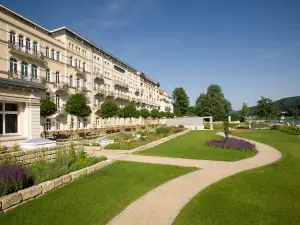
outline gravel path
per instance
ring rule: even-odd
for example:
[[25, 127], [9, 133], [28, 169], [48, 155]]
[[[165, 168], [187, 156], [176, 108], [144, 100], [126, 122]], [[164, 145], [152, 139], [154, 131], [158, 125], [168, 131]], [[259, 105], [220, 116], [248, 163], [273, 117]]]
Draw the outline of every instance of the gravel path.
[[130, 205], [109, 223], [109, 225], [168, 225], [172, 224], [174, 220], [184, 206], [196, 195], [202, 190], [212, 184], [222, 179], [243, 171], [273, 163], [281, 158], [281, 153], [277, 150], [267, 145], [253, 141], [249, 141], [257, 145], [256, 146], [258, 152], [255, 156], [242, 160], [234, 162], [226, 162], [203, 160], [196, 160], [160, 157], [115, 154], [107, 155], [108, 158], [118, 160], [175, 165], [202, 168], [202, 169], [196, 171], [172, 180], [162, 185], [151, 191]]

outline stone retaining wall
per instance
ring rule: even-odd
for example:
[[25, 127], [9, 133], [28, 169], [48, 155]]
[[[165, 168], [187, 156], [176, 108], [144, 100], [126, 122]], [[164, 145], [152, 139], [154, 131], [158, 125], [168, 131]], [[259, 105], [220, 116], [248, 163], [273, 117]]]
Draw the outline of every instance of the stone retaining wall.
[[145, 145], [137, 147], [137, 148], [130, 150], [102, 150], [102, 152], [110, 152], [119, 153], [132, 154], [146, 150], [150, 148], [158, 145], [168, 141], [177, 137], [185, 134], [189, 132], [191, 130], [184, 130], [184, 131], [177, 133], [167, 137], [161, 139], [156, 141], [154, 141]]
[[3, 162], [8, 161], [16, 163], [25, 165], [29, 165], [35, 162], [43, 160], [46, 161], [51, 161], [55, 159], [56, 155], [57, 147], [53, 148], [48, 148], [40, 149], [25, 151], [12, 152], [10, 153], [0, 154], [0, 164], [5, 163]]
[[106, 160], [93, 165], [83, 169], [69, 173], [53, 180], [47, 181], [39, 184], [19, 191], [2, 197], [0, 199], [0, 212], [5, 212], [9, 209], [25, 202], [28, 200], [38, 197], [47, 192], [53, 189], [60, 187], [77, 179], [85, 175], [89, 174], [106, 166], [114, 162], [111, 160]]

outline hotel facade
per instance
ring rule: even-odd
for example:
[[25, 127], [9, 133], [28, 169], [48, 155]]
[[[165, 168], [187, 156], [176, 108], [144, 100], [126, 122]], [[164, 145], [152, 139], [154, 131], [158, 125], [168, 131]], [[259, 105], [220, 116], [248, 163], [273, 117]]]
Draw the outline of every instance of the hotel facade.
[[[135, 104], [138, 109], [159, 109], [161, 105], [161, 99], [159, 91], [160, 84], [148, 76], [67, 27], [62, 27], [51, 31], [7, 8], [0, 5], [0, 143], [16, 142], [40, 136], [43, 123], [48, 130], [87, 129], [103, 126], [103, 121], [94, 114], [103, 102], [109, 100], [117, 103], [121, 108], [129, 103]], [[65, 104], [70, 95], [75, 93], [83, 93], [92, 111], [91, 116], [84, 118], [76, 118], [66, 113], [64, 109]], [[57, 113], [44, 121], [40, 116], [40, 98], [49, 99], [57, 104]]]

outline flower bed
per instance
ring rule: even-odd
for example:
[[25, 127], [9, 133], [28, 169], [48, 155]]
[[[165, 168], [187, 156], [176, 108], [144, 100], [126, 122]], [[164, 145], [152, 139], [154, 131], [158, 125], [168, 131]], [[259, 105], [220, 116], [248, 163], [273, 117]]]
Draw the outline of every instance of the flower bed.
[[227, 140], [223, 139], [217, 140], [210, 140], [205, 142], [205, 144], [211, 147], [218, 147], [234, 149], [243, 150], [255, 151], [256, 152], [255, 144], [253, 144], [249, 142], [244, 140], [231, 137], [230, 136]]
[[56, 178], [68, 173], [90, 166], [106, 159], [105, 157], [87, 157], [84, 151], [79, 147], [70, 146], [68, 147], [63, 147], [56, 152], [56, 159], [52, 162], [40, 161], [28, 166], [12, 164], [8, 162], [0, 166], [0, 196], [3, 196], [31, 186], [36, 185], [42, 182]]
[[136, 148], [150, 143], [161, 139], [169, 136], [173, 134], [178, 133], [184, 130], [184, 127], [159, 127], [154, 130], [146, 131], [145, 130], [137, 132], [137, 133], [141, 135], [141, 137], [137, 139], [129, 140], [119, 139], [118, 142], [110, 144], [106, 146], [105, 145], [105, 149], [112, 150], [131, 150]]

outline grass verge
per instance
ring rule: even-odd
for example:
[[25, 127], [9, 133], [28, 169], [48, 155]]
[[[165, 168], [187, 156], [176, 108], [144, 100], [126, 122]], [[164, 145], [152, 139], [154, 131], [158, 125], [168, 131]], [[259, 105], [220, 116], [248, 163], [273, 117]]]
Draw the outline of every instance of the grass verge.
[[41, 197], [28, 202], [21, 206], [0, 215], [0, 224], [19, 225], [19, 224], [26, 225], [55, 225], [60, 224], [69, 225], [77, 225], [88, 224], [99, 225], [106, 224], [131, 203], [151, 190], [164, 183], [179, 176], [180, 176], [197, 169], [173, 166], [126, 162], [117, 162], [96, 172], [48, 193]]
[[256, 130], [241, 134], [236, 135], [258, 141], [274, 147], [282, 152], [283, 157], [278, 161], [270, 165], [240, 173], [210, 186], [200, 193], [184, 208], [176, 219], [173, 225], [198, 225], [227, 224], [248, 225], [259, 224], [263, 225], [300, 224], [300, 181], [299, 177], [300, 171], [300, 141], [299, 137], [272, 130]]

